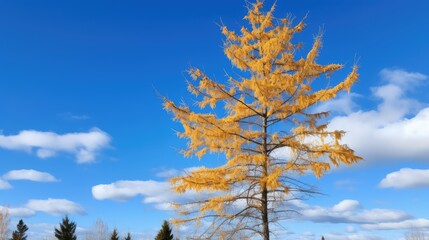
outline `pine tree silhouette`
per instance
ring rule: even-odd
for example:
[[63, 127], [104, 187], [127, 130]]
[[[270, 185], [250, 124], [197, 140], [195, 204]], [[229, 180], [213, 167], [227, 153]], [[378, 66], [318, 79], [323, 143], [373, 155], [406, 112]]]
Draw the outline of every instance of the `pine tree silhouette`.
[[22, 219], [20, 219], [17, 225], [17, 230], [12, 232], [12, 240], [27, 240], [27, 237], [26, 232], [28, 229], [27, 225], [25, 224], [24, 223]]
[[156, 240], [173, 240], [174, 237], [172, 233], [172, 229], [170, 227], [169, 223], [166, 221], [164, 221], [162, 226], [155, 239]]
[[115, 228], [112, 233], [110, 239], [111, 240], [119, 240], [119, 237], [117, 229]]
[[75, 234], [76, 229], [76, 225], [75, 222], [69, 220], [68, 216], [65, 216], [63, 219], [59, 229], [55, 228], [55, 237], [59, 240], [76, 240], [77, 238]]
[[127, 233], [127, 237], [126, 235], [125, 240], [131, 240], [131, 236], [130, 233]]

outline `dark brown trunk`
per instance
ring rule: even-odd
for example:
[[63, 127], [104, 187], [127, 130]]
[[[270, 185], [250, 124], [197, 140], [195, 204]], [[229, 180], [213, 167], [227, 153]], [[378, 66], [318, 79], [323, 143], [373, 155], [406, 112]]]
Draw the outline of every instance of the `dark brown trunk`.
[[[262, 208], [262, 212], [261, 210], [262, 218], [262, 231], [263, 239], [265, 240], [269, 240], [270, 238], [269, 226], [268, 209], [268, 192], [266, 184], [265, 183], [261, 185]], [[264, 132], [263, 141], [263, 149], [265, 156], [265, 161], [263, 167], [263, 177], [267, 177], [268, 173], [269, 159], [267, 145], [267, 110], [266, 108], [263, 123], [263, 134]]]
[[266, 187], [264, 185], [264, 189], [262, 191], [262, 229], [263, 239], [265, 240], [269, 240], [270, 238], [269, 226], [268, 215], [268, 195]]

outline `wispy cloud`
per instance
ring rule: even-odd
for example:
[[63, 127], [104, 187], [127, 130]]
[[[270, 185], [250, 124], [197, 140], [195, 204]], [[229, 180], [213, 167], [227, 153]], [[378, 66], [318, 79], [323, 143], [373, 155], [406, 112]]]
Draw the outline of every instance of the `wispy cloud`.
[[33, 130], [25, 130], [16, 135], [6, 135], [0, 134], [0, 148], [15, 150], [21, 150], [29, 152], [36, 151], [36, 155], [40, 158], [47, 158], [52, 157], [62, 152], [72, 154], [75, 156], [78, 163], [86, 163], [94, 161], [98, 152], [108, 147], [111, 140], [110, 136], [106, 133], [98, 129], [93, 129], [88, 132], [69, 133], [65, 134], [59, 134], [52, 132], [44, 132]]
[[364, 224], [386, 222], [396, 222], [410, 219], [413, 217], [405, 212], [397, 210], [385, 209], [364, 209], [358, 201], [346, 199], [331, 207], [324, 207], [305, 204], [304, 202], [296, 200], [290, 202], [296, 209], [300, 213], [297, 219], [307, 221], [322, 223], [349, 223]]
[[[429, 228], [429, 220], [422, 218], [416, 218], [406, 212], [390, 209], [381, 209], [377, 208], [371, 209], [366, 209], [356, 200], [344, 200], [331, 207], [325, 207], [313, 205], [309, 205], [299, 200], [291, 200], [290, 205], [300, 214], [293, 219], [293, 221], [308, 221], [318, 223], [336, 223], [359, 224], [362, 229], [367, 230], [378, 230], [417, 229], [425, 229]], [[342, 234], [337, 235], [339, 236], [325, 235], [328, 239], [378, 239], [376, 238], [365, 238], [363, 234], [357, 233], [353, 226], [348, 225], [347, 231], [353, 233], [346, 236], [356, 236], [356, 238], [341, 238]]]
[[71, 214], [69, 213], [78, 214], [84, 214], [85, 212], [84, 208], [80, 205], [72, 201], [65, 199], [55, 199], [49, 198], [45, 200], [29, 200], [25, 206], [30, 209], [36, 211], [45, 212], [54, 215]]
[[429, 220], [425, 219], [408, 219], [403, 221], [397, 222], [387, 222], [368, 224], [363, 224], [361, 227], [366, 230], [393, 230], [414, 229], [428, 229], [429, 227]]
[[22, 169], [20, 170], [12, 170], [8, 172], [1, 177], [0, 178], [0, 189], [8, 189], [12, 188], [12, 186], [9, 182], [9, 181], [20, 180], [24, 180], [38, 182], [55, 182], [60, 181], [57, 179], [52, 175], [46, 172], [42, 172], [31, 169]]
[[3, 179], [8, 180], [26, 180], [38, 182], [54, 182], [58, 181], [54, 176], [46, 172], [42, 172], [31, 169], [24, 169], [20, 170], [14, 170], [10, 171], [3, 175]]
[[33, 210], [26, 207], [14, 207], [4, 206], [0, 206], [0, 210], [4, 209], [2, 208], [7, 208], [10, 215], [10, 216], [15, 217], [28, 217], [32, 216], [36, 214], [36, 211]]
[[67, 112], [59, 114], [59, 116], [65, 119], [70, 120], [86, 120], [90, 118], [89, 116], [81, 114], [74, 114], [70, 112]]
[[3, 190], [12, 188], [12, 186], [6, 181], [0, 178], [0, 189], [1, 189]]
[[322, 102], [321, 104], [316, 107], [315, 112], [331, 111], [342, 114], [350, 114], [359, 106], [353, 100], [353, 98], [357, 97], [361, 97], [361, 95], [354, 93], [350, 93], [348, 94], [344, 94], [338, 95], [340, 96], [336, 98], [326, 102]]
[[156, 173], [156, 176], [159, 177], [164, 178], [168, 178], [175, 177], [181, 175], [185, 175], [201, 167], [202, 166], [196, 166], [187, 168], [181, 170], [172, 168], [166, 169], [162, 169]]
[[398, 171], [387, 174], [385, 178], [380, 182], [379, 186], [383, 188], [406, 188], [425, 187], [429, 187], [429, 169], [417, 169], [403, 168]]
[[122, 180], [107, 184], [100, 184], [92, 187], [92, 194], [95, 199], [99, 200], [103, 200], [126, 201], [134, 197], [140, 196], [143, 197], [142, 202], [146, 204], [154, 204], [156, 209], [163, 210], [173, 210], [171, 203], [174, 202], [179, 202], [198, 199], [200, 197], [206, 196], [205, 193], [196, 193], [195, 191], [191, 191], [181, 194], [175, 193], [168, 181], [160, 181], [148, 180], [144, 181], [136, 180], [132, 181], [126, 180]]
[[169, 182], [163, 182], [150, 180], [146, 181], [131, 181], [123, 180], [121, 181], [117, 181], [113, 183], [109, 184], [103, 184], [97, 185], [92, 187], [92, 193], [95, 199], [102, 200], [109, 199], [119, 201], [125, 201], [130, 199], [136, 196], [141, 195], [150, 198], [156, 196], [165, 196], [165, 193], [169, 191], [170, 187]]
[[168, 178], [172, 177], [177, 176], [179, 175], [180, 171], [176, 169], [165, 169], [157, 173], [156, 174], [157, 177]]
[[[65, 199], [57, 199], [50, 198], [41, 200], [37, 199], [32, 199], [28, 201], [25, 205], [18, 207], [7, 207], [9, 212], [12, 217], [29, 217], [34, 215], [38, 212], [44, 212], [52, 215], [75, 214], [81, 214], [79, 215], [85, 214], [84, 208], [79, 204], [69, 200]], [[6, 206], [0, 206], [0, 210], [4, 208]]]
[[381, 240], [385, 238], [383, 238], [379, 236], [361, 233], [329, 233], [324, 235], [325, 238], [331, 240]]

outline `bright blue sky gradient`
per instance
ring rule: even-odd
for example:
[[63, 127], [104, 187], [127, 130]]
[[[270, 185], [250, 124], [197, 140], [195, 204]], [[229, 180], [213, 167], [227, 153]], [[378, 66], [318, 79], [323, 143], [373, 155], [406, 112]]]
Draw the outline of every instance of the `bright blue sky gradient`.
[[[217, 24], [222, 22], [231, 29], [238, 29], [245, 23], [242, 19], [246, 12], [244, 1], [2, 1], [0, 1], [0, 79], [1, 83], [0, 106], [0, 180], [0, 205], [12, 208], [22, 207], [36, 211], [24, 220], [32, 231], [31, 239], [40, 239], [68, 212], [83, 230], [90, 227], [97, 218], [102, 218], [112, 229], [115, 225], [123, 234], [127, 231], [142, 235], [141, 239], [152, 239], [163, 220], [175, 216], [172, 212], [158, 209], [155, 203], [142, 203], [143, 196], [137, 195], [124, 201], [96, 200], [91, 191], [92, 187], [101, 184], [110, 184], [120, 180], [165, 181], [159, 174], [167, 170], [172, 172], [199, 165], [210, 165], [210, 157], [199, 162], [195, 159], [185, 159], [176, 151], [186, 143], [176, 137], [174, 129], [181, 129], [162, 108], [159, 93], [177, 101], [193, 102], [185, 86], [186, 70], [191, 66], [199, 67], [219, 81], [224, 81], [224, 70], [231, 72], [235, 71], [223, 53], [222, 45], [223, 37]], [[333, 107], [334, 116], [350, 116], [354, 113], [375, 110], [382, 101], [373, 94], [377, 87], [393, 84], [405, 92], [397, 98], [408, 103], [406, 113], [388, 123], [401, 123], [405, 118], [413, 118], [429, 105], [428, 89], [429, 23], [429, 2], [423, 0], [305, 1], [277, 1], [276, 16], [283, 17], [290, 13], [299, 20], [307, 14], [307, 29], [295, 39], [304, 42], [307, 50], [322, 26], [324, 35], [319, 63], [344, 63], [346, 69], [333, 76], [333, 81], [340, 81], [356, 62], [360, 67], [361, 80], [352, 87], [353, 97], [346, 105], [351, 107], [348, 112], [341, 112], [341, 107]], [[378, 153], [358, 153], [371, 159], [350, 169], [339, 169], [319, 180], [309, 177], [303, 178], [317, 185], [327, 196], [316, 196], [305, 204], [329, 208], [346, 199], [359, 200], [362, 211], [378, 208], [403, 211], [428, 222], [425, 230], [429, 230], [429, 184], [420, 184], [420, 188], [406, 187], [401, 189], [377, 187], [387, 174], [398, 171], [403, 168], [428, 169], [429, 159], [425, 152], [417, 153], [412, 151], [396, 157], [386, 154], [393, 143]], [[5, 147], [9, 136], [18, 135], [23, 129], [60, 134], [98, 132], [108, 143], [101, 143], [92, 162], [77, 164], [75, 150], [55, 150], [55, 156], [41, 159], [37, 152], [38, 148], [29, 149]], [[348, 239], [343, 234], [362, 239], [399, 239], [410, 227], [399, 230], [367, 230], [357, 223], [333, 223], [304, 219], [284, 224], [293, 232], [292, 239], [319, 239], [322, 233], [329, 239]], [[55, 215], [49, 210], [27, 204], [31, 200], [46, 200], [50, 198], [72, 201], [85, 210], [83, 216], [76, 211], [61, 211]], [[14, 180], [3, 175], [12, 170], [30, 169], [51, 174], [59, 181], [41, 182], [23, 180]], [[417, 125], [422, 127], [419, 143], [426, 143], [429, 149], [429, 123]], [[419, 175], [419, 179], [429, 179], [428, 171]], [[14, 216], [12, 220], [12, 229], [21, 216]], [[394, 105], [389, 113], [397, 111], [402, 106]], [[395, 136], [400, 143], [403, 132]], [[6, 190], [7, 183], [13, 187]], [[376, 119], [383, 117], [383, 111]]]

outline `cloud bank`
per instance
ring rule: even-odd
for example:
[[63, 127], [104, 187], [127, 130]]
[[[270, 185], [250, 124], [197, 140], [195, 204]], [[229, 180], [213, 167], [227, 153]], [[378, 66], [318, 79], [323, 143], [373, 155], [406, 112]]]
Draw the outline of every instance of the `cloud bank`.
[[[422, 218], [418, 219], [403, 211], [391, 209], [379, 209], [381, 208], [365, 209], [357, 200], [349, 199], [345, 199], [330, 207], [325, 207], [313, 205], [309, 205], [299, 200], [292, 200], [288, 201], [291, 210], [295, 210], [299, 214], [293, 218], [293, 221], [308, 221], [316, 223], [330, 223], [359, 224], [363, 230], [389, 230], [397, 227], [398, 229], [429, 228], [429, 220]], [[143, 203], [150, 204], [155, 204], [155, 208], [162, 210], [172, 210], [170, 203], [184, 200], [195, 199], [200, 195], [191, 192], [180, 195], [173, 192], [168, 182], [148, 180], [149, 181], [129, 181], [124, 180], [114, 182], [110, 184], [101, 184], [93, 186], [92, 191], [93, 197], [98, 200], [108, 200], [125, 201], [138, 196], [143, 196]]]
[[[295, 220], [302, 221], [308, 221], [318, 223], [332, 223], [355, 224], [359, 224], [362, 230], [380, 230], [429, 229], [429, 220], [422, 218], [416, 218], [405, 212], [397, 210], [387, 209], [380, 209], [376, 208], [372, 209], [364, 209], [357, 200], [344, 200], [331, 207], [325, 207], [310, 205], [306, 204], [299, 200], [291, 200], [290, 204], [299, 214]], [[358, 239], [366, 239], [362, 236], [364, 238], [355, 238]], [[360, 234], [354, 234], [357, 236]]]

